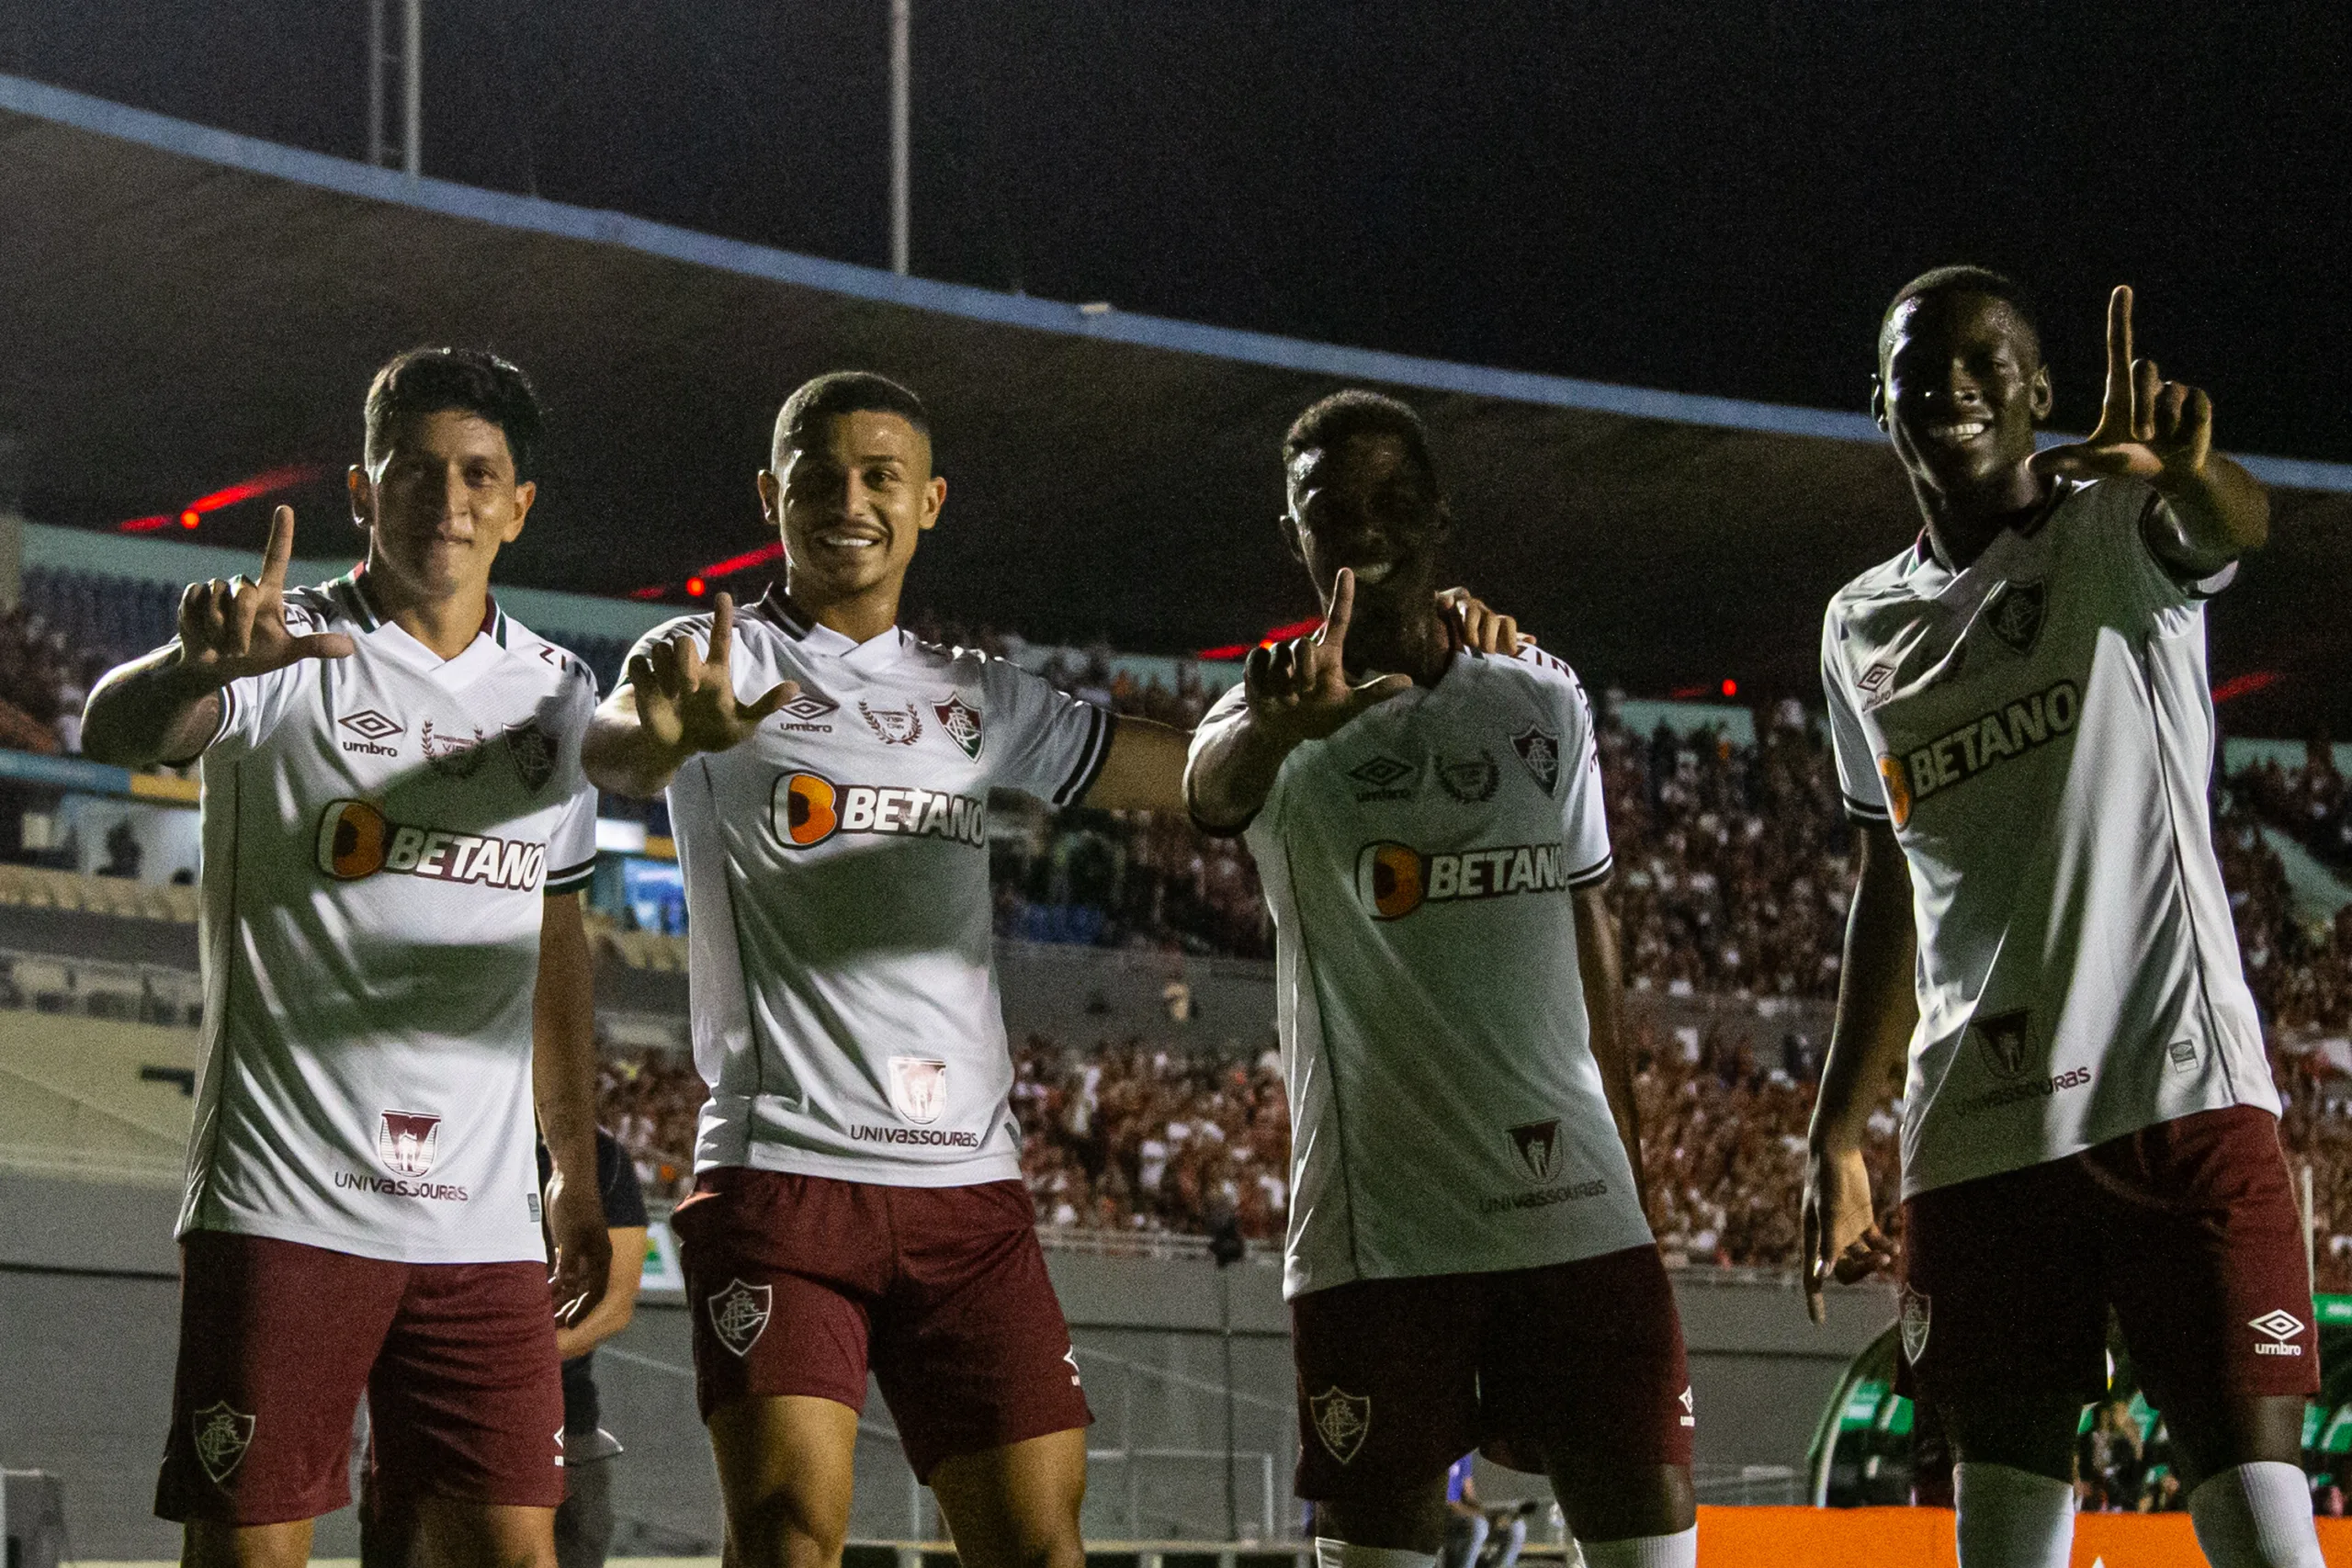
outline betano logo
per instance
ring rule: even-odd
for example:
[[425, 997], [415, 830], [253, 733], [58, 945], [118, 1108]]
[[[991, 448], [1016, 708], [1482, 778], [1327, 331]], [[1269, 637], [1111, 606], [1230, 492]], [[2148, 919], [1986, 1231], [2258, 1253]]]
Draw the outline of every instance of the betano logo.
[[1403, 843], [1382, 841], [1365, 846], [1360, 852], [1357, 872], [1358, 892], [1367, 909], [1381, 921], [1401, 919], [1428, 903], [1454, 902], [1563, 890], [1570, 886], [1563, 843], [1515, 845], [1426, 855]]
[[780, 776], [772, 792], [772, 827], [779, 841], [789, 848], [810, 848], [840, 833], [943, 838], [978, 847], [986, 845], [986, 804], [983, 799], [923, 789], [838, 784], [814, 773], [795, 773]]
[[316, 843], [318, 868], [339, 881], [361, 880], [380, 871], [457, 883], [481, 883], [493, 887], [526, 889], [538, 886], [544, 867], [546, 844], [393, 823], [371, 802], [345, 798], [330, 803], [322, 816]]
[[1885, 753], [1878, 760], [1895, 828], [1905, 827], [1917, 804], [1939, 792], [1956, 786], [1999, 762], [2036, 749], [2075, 729], [2081, 714], [2080, 690], [2072, 680], [2062, 680], [2041, 692], [1981, 715], [1902, 757]]

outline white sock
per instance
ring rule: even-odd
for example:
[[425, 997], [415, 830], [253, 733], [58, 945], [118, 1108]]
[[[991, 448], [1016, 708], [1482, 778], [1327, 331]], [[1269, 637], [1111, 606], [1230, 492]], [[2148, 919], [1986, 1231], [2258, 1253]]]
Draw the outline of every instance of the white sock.
[[2075, 1489], [2067, 1483], [1995, 1462], [1962, 1461], [1954, 1466], [1954, 1499], [1958, 1516], [1957, 1548], [1960, 1568], [2068, 1568], [2074, 1529]]
[[1317, 1568], [1435, 1568], [1437, 1555], [1401, 1549], [1389, 1549], [1359, 1545], [1319, 1535], [1314, 1539]]
[[2221, 1472], [2202, 1482], [2189, 1496], [2188, 1506], [2199, 1543], [2212, 1568], [2324, 1568], [2316, 1536], [2309, 1483], [2300, 1466], [2281, 1461], [2256, 1461]]
[[1676, 1534], [1633, 1538], [1608, 1541], [1577, 1541], [1588, 1568], [1696, 1568], [1698, 1558], [1698, 1531], [1695, 1526]]

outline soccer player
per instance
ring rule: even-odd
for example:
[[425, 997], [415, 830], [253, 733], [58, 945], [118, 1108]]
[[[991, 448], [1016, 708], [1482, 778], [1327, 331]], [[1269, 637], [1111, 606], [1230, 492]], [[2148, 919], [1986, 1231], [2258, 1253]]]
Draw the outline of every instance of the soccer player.
[[2310, 1279], [2277, 1128], [2278, 1104], [2210, 833], [2207, 792], [2214, 749], [2202, 604], [2267, 537], [2267, 500], [2245, 471], [2213, 450], [2211, 400], [2133, 354], [2131, 290], [2109, 301], [2105, 404], [2088, 440], [2035, 454], [2052, 394], [2034, 319], [2014, 283], [1980, 268], [1950, 267], [1914, 279], [1884, 312], [1872, 408], [1909, 475], [1925, 525], [1915, 543], [1840, 590], [1826, 610], [1821, 662], [1842, 792], [1860, 829], [1860, 867], [1838, 1013], [1813, 1124], [1804, 1215], [1808, 1300], [1818, 1317], [1824, 1277], [1852, 1279], [1890, 1259], [1860, 1151], [1866, 1120], [1904, 1062], [1902, 1345], [1909, 1382], [1940, 1416], [1954, 1450], [1959, 1553], [1965, 1567], [2064, 1564], [2071, 1542], [2074, 1441], [2081, 1409], [2104, 1393], [2109, 1308], [2170, 1433], [2200, 1544], [2217, 1568], [2319, 1564], [2309, 1493], [2298, 1463], [2304, 1398], [2319, 1388]]
[[1306, 410], [1286, 437], [1286, 537], [1329, 607], [1317, 635], [1258, 652], [1194, 735], [1187, 784], [1194, 816], [1209, 831], [1247, 832], [1277, 929], [1279, 1017], [1293, 1119], [1293, 1191], [1286, 1273], [1302, 1422], [1297, 1493], [1315, 1503], [1321, 1568], [1430, 1568], [1443, 1538], [1448, 1466], [1471, 1447], [1551, 1476], [1573, 1532], [1594, 1568], [1694, 1564], [1690, 1404], [1679, 1314], [1642, 1203], [1635, 1103], [1617, 1027], [1621, 979], [1613, 928], [1600, 893], [1611, 865], [1594, 734], [1586, 698], [1568, 667], [1529, 648], [1514, 659], [1469, 652], [1450, 640], [1429, 592], [1450, 525], [1420, 420], [1393, 399], [1350, 390]]
[[[184, 593], [175, 641], [108, 674], [89, 699], [84, 745], [93, 758], [131, 766], [202, 757], [205, 1059], [179, 1228], [184, 1269], [179, 1357], [156, 1512], [185, 1526], [185, 1561], [209, 1568], [291, 1568], [308, 1560], [313, 1518], [346, 1503], [349, 1442], [359, 1395], [369, 1398], [382, 1492], [406, 1508], [434, 1557], [555, 1568], [551, 1517], [561, 1500], [557, 1321], [592, 1309], [606, 1278], [609, 1248], [595, 1181], [591, 965], [577, 897], [593, 869], [594, 796], [578, 765], [594, 685], [579, 660], [509, 619], [487, 592], [494, 558], [526, 525], [541, 416], [520, 370], [484, 352], [427, 348], [398, 355], [374, 378], [365, 406], [365, 456], [347, 481], [366, 559], [344, 579], [288, 591], [295, 518], [279, 507], [258, 579], [196, 583]], [[545, 1209], [557, 1252], [552, 1303], [535, 1151], [534, 1099], [555, 1166]]]

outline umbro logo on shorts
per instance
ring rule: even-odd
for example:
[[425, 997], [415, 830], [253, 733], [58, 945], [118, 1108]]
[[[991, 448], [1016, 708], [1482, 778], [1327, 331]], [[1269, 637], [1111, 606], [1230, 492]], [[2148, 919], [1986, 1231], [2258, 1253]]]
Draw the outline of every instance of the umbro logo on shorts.
[[1682, 1412], [1679, 1418], [1679, 1424], [1683, 1427], [1695, 1427], [1695, 1414], [1692, 1390], [1688, 1385], [1679, 1394], [1679, 1400]]
[[2267, 1337], [2268, 1342], [2256, 1342], [2253, 1348], [2257, 1355], [2301, 1357], [2304, 1347], [2292, 1343], [2304, 1330], [2306, 1325], [2297, 1317], [2283, 1309], [2278, 1309], [2250, 1321], [2247, 1325]]
[[1361, 1449], [1368, 1434], [1372, 1410], [1371, 1397], [1351, 1395], [1335, 1385], [1309, 1400], [1310, 1419], [1319, 1440], [1341, 1466], [1350, 1462]]
[[742, 1359], [762, 1336], [770, 1320], [773, 1308], [773, 1287], [768, 1285], [751, 1286], [737, 1278], [709, 1297], [707, 1303], [714, 1334], [729, 1352]]
[[191, 1422], [194, 1450], [202, 1468], [216, 1485], [225, 1486], [230, 1476], [239, 1468], [250, 1447], [256, 1424], [255, 1416], [236, 1412], [224, 1400], [194, 1413]]

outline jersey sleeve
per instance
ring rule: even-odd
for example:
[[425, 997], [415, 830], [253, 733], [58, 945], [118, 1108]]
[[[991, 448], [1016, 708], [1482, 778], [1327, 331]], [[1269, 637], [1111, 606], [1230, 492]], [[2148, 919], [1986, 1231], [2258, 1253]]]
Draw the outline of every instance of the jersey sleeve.
[[1049, 682], [1006, 660], [989, 658], [982, 668], [985, 712], [982, 756], [992, 785], [1029, 794], [1058, 808], [1080, 802], [1091, 787], [1108, 757], [1117, 717], [1108, 710], [1064, 694]]
[[1222, 827], [1205, 823], [1192, 807], [1191, 788], [1191, 765], [1209, 744], [1240, 720], [1246, 710], [1247, 694], [1245, 686], [1238, 682], [1224, 693], [1209, 706], [1193, 731], [1189, 746], [1184, 787], [1187, 808], [1194, 828], [1204, 835], [1216, 838], [1238, 838], [1274, 804], [1272, 790], [1261, 811], [1237, 824]]
[[2108, 480], [2101, 483], [2118, 486], [2116, 516], [2130, 519], [2129, 535], [2119, 534], [2114, 543], [2126, 556], [2126, 565], [2154, 609], [2173, 609], [2211, 598], [2226, 589], [2236, 578], [2239, 562], [2233, 560], [2213, 574], [2201, 578], [2189, 577], [2163, 558], [2156, 550], [2155, 538], [2177, 532], [2177, 520], [2165, 498], [2151, 488]]
[[1567, 683], [1559, 699], [1563, 709], [1562, 796], [1564, 840], [1570, 887], [1586, 887], [1607, 880], [1613, 868], [1613, 854], [1607, 824], [1605, 785], [1599, 760], [1596, 728], [1585, 693], [1566, 666], [1558, 666]]
[[584, 892], [593, 879], [596, 856], [597, 792], [586, 778], [580, 763], [580, 749], [594, 704], [594, 680], [567, 672], [565, 687], [571, 699], [564, 740], [563, 775], [571, 792], [551, 831], [547, 852], [543, 891], [548, 897]]
[[1838, 644], [1835, 604], [1825, 617], [1821, 653], [1821, 676], [1833, 754], [1842, 802], [1849, 818], [1866, 824], [1884, 824], [1892, 821], [1885, 793], [1868, 737], [1860, 722]]

